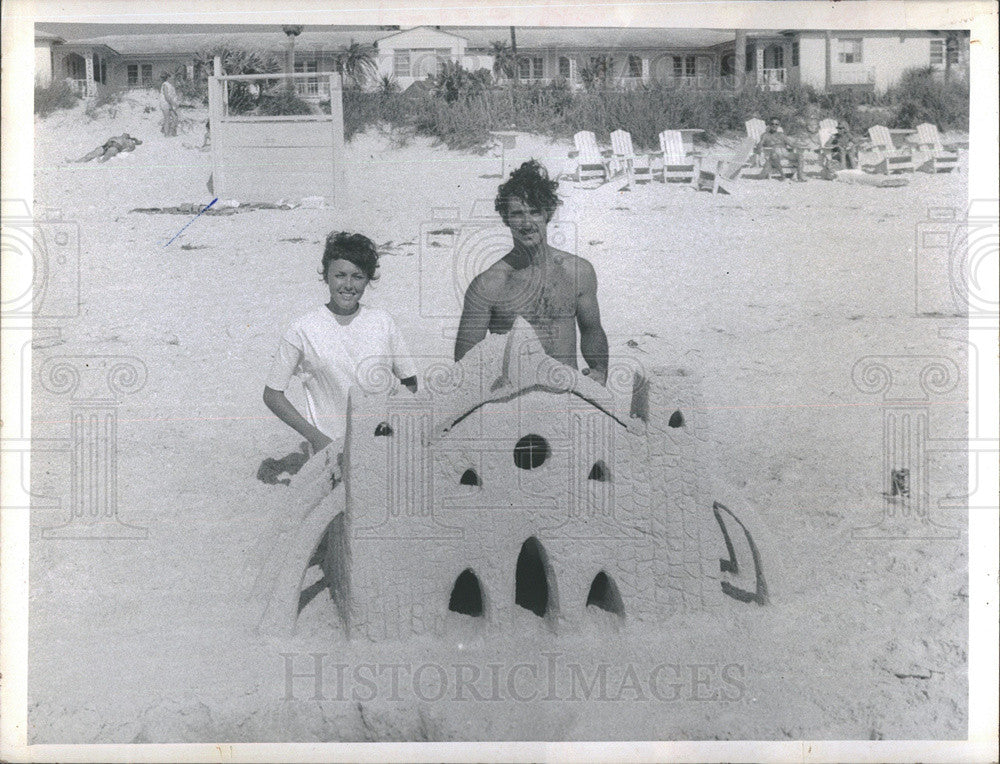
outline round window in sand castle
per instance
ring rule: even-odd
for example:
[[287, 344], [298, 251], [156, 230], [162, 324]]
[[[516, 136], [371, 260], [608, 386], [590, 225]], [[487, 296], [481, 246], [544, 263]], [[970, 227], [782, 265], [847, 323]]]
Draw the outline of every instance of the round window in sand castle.
[[550, 453], [549, 445], [543, 437], [536, 434], [530, 434], [518, 439], [514, 449], [514, 463], [518, 468], [527, 470], [539, 467], [546, 461]]

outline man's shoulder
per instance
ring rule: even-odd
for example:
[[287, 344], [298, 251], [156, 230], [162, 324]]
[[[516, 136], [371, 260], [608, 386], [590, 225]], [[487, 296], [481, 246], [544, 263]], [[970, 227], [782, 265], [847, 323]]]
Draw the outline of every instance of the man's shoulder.
[[474, 289], [480, 292], [489, 293], [502, 289], [506, 283], [512, 271], [511, 266], [502, 259], [489, 266], [485, 271], [476, 276], [470, 284], [469, 288]]
[[561, 267], [577, 276], [581, 276], [588, 277], [594, 275], [594, 268], [591, 262], [583, 257], [560, 250], [553, 250], [552, 254]]

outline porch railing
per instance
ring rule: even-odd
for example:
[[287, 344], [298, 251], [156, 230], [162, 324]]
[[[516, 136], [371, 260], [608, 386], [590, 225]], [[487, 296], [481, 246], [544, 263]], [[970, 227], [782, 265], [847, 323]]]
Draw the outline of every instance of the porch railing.
[[785, 86], [786, 80], [786, 68], [763, 68], [761, 72], [760, 84], [765, 87], [772, 90], [780, 90]]

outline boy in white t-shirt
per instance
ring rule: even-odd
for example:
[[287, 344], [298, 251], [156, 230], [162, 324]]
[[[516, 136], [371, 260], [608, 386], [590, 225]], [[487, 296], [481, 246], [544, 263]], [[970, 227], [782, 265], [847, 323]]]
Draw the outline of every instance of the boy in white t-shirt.
[[[330, 301], [294, 322], [284, 335], [267, 378], [263, 399], [266, 406], [280, 419], [305, 438], [315, 455], [337, 440], [337, 453], [346, 430], [347, 391], [358, 383], [358, 373], [361, 368], [367, 377], [378, 378], [377, 366], [385, 366], [414, 394], [417, 390], [416, 370], [393, 319], [383, 310], [359, 303], [369, 282], [375, 278], [378, 256], [375, 244], [365, 236], [340, 232], [328, 235], [322, 262], [322, 279], [329, 285]], [[305, 417], [290, 403], [284, 392], [291, 377], [297, 375], [302, 379], [307, 403]]]

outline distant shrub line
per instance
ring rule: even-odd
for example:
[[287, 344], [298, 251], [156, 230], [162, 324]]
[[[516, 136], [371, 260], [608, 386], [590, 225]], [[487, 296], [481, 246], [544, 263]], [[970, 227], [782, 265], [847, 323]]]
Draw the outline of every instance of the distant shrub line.
[[[496, 86], [487, 71], [471, 72], [451, 63], [437, 76], [401, 94], [392, 80], [383, 81], [375, 93], [351, 86], [343, 91], [345, 139], [376, 126], [437, 138], [452, 148], [473, 148], [487, 145], [490, 131], [510, 129], [567, 139], [580, 130], [591, 130], [605, 142], [613, 129], [629, 130], [638, 149], [658, 149], [658, 134], [665, 129], [700, 128], [708, 141], [725, 132], [743, 134], [745, 121], [755, 116], [766, 119], [776, 115], [792, 133], [802, 127], [808, 117], [831, 117], [847, 121], [855, 133], [864, 133], [875, 124], [908, 129], [927, 121], [944, 130], [969, 130], [969, 86], [964, 80], [942, 81], [929, 69], [912, 69], [905, 73], [898, 84], [884, 93], [845, 89], [824, 94], [806, 85], [773, 92], [750, 87], [740, 90], [692, 90], [654, 84], [629, 91], [592, 85], [583, 91], [572, 91], [564, 80], [543, 85]], [[290, 91], [252, 93], [245, 83], [233, 83], [228, 105], [233, 112], [275, 115], [308, 113], [314, 108]], [[42, 116], [78, 103], [79, 97], [65, 82], [55, 82], [48, 86], [35, 88], [35, 112]], [[204, 81], [177, 81], [178, 89], [186, 100], [205, 103]], [[90, 104], [91, 108], [119, 101], [121, 93], [106, 93]]]
[[629, 130], [638, 149], [658, 149], [658, 134], [665, 129], [699, 128], [707, 131], [708, 141], [723, 133], [744, 133], [744, 122], [752, 117], [778, 116], [792, 132], [802, 127], [809, 116], [844, 119], [857, 134], [876, 124], [909, 129], [922, 122], [930, 122], [942, 129], [969, 130], [969, 87], [965, 81], [942, 82], [929, 70], [917, 69], [907, 72], [896, 86], [881, 94], [851, 89], [822, 93], [810, 87], [790, 87], [778, 92], [756, 89], [703, 91], [654, 85], [633, 90], [603, 89], [572, 91], [563, 83], [512, 88], [487, 87], [481, 80], [447, 69], [432, 86], [412, 93], [344, 91], [345, 138], [380, 124], [437, 138], [455, 149], [485, 145], [492, 130], [512, 129], [567, 139], [580, 130], [591, 130], [605, 142], [613, 129]]

